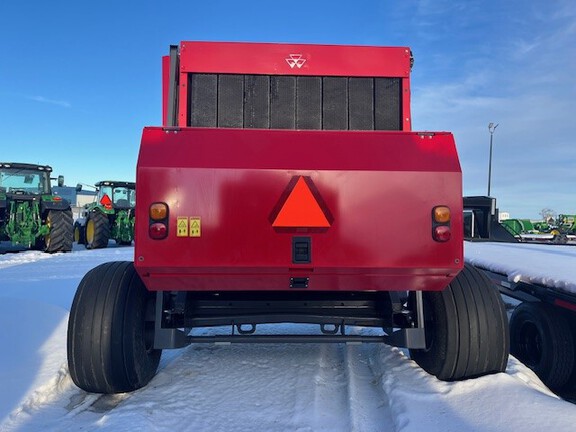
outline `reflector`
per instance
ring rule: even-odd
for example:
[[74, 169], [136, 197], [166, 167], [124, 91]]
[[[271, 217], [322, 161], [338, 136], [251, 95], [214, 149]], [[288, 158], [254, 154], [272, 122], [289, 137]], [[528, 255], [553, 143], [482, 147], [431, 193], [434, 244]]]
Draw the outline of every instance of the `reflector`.
[[[278, 214], [271, 225], [277, 228], [293, 228], [297, 227], [306, 228], [328, 228], [331, 224], [313, 193], [304, 177], [300, 176], [298, 180], [282, 206]], [[307, 179], [310, 183], [312, 179]]]

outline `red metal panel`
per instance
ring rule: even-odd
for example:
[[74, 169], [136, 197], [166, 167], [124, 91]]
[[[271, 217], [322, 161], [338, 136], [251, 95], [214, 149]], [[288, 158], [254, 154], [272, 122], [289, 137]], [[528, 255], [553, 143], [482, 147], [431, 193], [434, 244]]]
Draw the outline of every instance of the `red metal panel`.
[[162, 125], [166, 126], [169, 124], [167, 119], [168, 111], [169, 80], [170, 72], [170, 56], [162, 56], [162, 96], [163, 94], [162, 103]]
[[328, 45], [252, 43], [220, 42], [184, 42], [180, 45], [179, 109], [178, 122], [179, 127], [186, 127], [188, 116], [188, 82], [187, 78], [189, 73], [230, 73], [280, 75], [369, 77], [387, 77], [402, 78], [402, 130], [411, 131], [410, 96], [410, 49], [406, 47], [340, 46]]
[[402, 81], [402, 131], [412, 131], [411, 108], [411, 103], [410, 99], [411, 95], [410, 82], [409, 78], [403, 78]]
[[410, 48], [404, 47], [335, 46], [330, 45], [251, 43], [217, 42], [181, 42], [180, 55], [181, 72], [230, 73], [284, 75], [396, 77], [410, 77]]
[[179, 102], [178, 107], [178, 125], [181, 127], [187, 127], [188, 109], [188, 92], [187, 81], [188, 73], [180, 73], [179, 80], [178, 93], [178, 98]]
[[[426, 134], [399, 132], [285, 131], [222, 129], [182, 129], [178, 131], [165, 131], [160, 128], [146, 128], [143, 135], [137, 169], [136, 268], [149, 289], [240, 290], [289, 289], [289, 277], [309, 277], [309, 290], [364, 290], [443, 289], [462, 267], [462, 207], [461, 172], [452, 135], [447, 133]], [[322, 230], [303, 228], [275, 231], [271, 218], [291, 181], [298, 176], [309, 177], [333, 219], [329, 227]], [[170, 209], [168, 237], [164, 240], [151, 240], [148, 235], [148, 206], [157, 200], [167, 203]], [[452, 211], [453, 238], [444, 244], [432, 240], [431, 210], [438, 205], [448, 205]], [[292, 264], [293, 236], [310, 236], [312, 246], [311, 264]], [[185, 220], [188, 224], [185, 235], [179, 235], [178, 224]], [[200, 236], [190, 236], [192, 220], [198, 225]]]

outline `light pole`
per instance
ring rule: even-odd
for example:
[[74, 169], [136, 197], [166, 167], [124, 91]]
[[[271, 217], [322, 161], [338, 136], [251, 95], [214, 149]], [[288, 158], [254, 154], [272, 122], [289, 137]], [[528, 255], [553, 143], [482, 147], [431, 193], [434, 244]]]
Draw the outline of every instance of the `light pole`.
[[491, 168], [492, 162], [493, 140], [493, 135], [495, 130], [498, 125], [491, 122], [488, 126], [489, 131], [490, 135], [490, 144], [489, 157], [488, 178], [488, 190], [487, 195], [490, 196], [491, 190]]

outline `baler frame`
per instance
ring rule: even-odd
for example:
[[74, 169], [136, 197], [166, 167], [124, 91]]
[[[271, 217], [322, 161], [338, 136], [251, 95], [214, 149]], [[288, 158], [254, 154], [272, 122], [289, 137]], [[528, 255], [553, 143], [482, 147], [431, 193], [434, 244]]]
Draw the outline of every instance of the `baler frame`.
[[[504, 371], [509, 351], [505, 309], [501, 299], [482, 273], [463, 262], [462, 174], [453, 137], [449, 132], [411, 132], [410, 75], [413, 59], [409, 48], [281, 44], [183, 42], [163, 58], [163, 126], [144, 128], [137, 167], [137, 196], [134, 262], [109, 262], [92, 269], [81, 281], [71, 310], [68, 337], [68, 360], [73, 382], [87, 391], [110, 393], [134, 390], [147, 384], [155, 375], [162, 349], [182, 347], [192, 343], [276, 343], [281, 342], [388, 343], [409, 348], [412, 358], [425, 370], [443, 380], [459, 380]], [[319, 324], [320, 333], [301, 333], [291, 326], [285, 334], [259, 333], [258, 325], [272, 323]], [[358, 333], [352, 327], [366, 327], [371, 331]], [[220, 327], [230, 327], [230, 333], [220, 333]]]
[[[335, 298], [334, 294], [320, 293], [274, 293], [266, 297], [260, 292], [224, 293], [156, 292], [154, 347], [158, 349], [180, 348], [193, 343], [345, 343], [386, 343], [396, 346], [414, 349], [426, 349], [423, 313], [422, 292], [418, 290], [415, 294], [415, 313], [407, 309], [408, 293], [391, 292], [387, 293], [339, 293], [340, 299]], [[319, 324], [321, 334], [255, 334], [257, 325], [275, 323]], [[191, 335], [193, 328], [219, 327], [230, 326], [230, 334], [205, 336]], [[371, 327], [383, 330], [382, 335], [368, 335], [350, 334], [346, 329], [353, 327]], [[183, 306], [196, 301], [200, 307]], [[251, 326], [248, 331], [242, 326]], [[198, 315], [189, 316], [192, 311]]]

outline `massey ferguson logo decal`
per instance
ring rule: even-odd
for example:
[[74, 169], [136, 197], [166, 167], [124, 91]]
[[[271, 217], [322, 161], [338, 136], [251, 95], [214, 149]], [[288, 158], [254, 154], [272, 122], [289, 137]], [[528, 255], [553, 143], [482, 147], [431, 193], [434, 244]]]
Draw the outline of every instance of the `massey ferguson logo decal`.
[[288, 64], [292, 69], [296, 66], [299, 70], [305, 64], [306, 60], [307, 59], [304, 59], [302, 54], [289, 54], [288, 58], [285, 59]]

